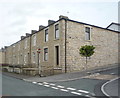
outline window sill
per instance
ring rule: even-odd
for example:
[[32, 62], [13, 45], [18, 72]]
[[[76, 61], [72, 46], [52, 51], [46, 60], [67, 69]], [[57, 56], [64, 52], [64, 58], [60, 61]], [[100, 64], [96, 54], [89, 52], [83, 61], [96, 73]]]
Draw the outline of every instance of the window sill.
[[53, 69], [55, 70], [62, 70], [62, 68], [57, 67], [55, 68]]
[[58, 39], [54, 39], [54, 41], [59, 40], [59, 37]]
[[91, 42], [91, 40], [84, 40], [87, 42]]

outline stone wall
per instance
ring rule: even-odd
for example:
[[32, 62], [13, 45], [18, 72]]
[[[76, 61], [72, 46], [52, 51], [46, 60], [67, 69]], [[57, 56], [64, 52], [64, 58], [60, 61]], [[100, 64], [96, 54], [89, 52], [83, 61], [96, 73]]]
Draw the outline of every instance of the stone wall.
[[[19, 41], [13, 44], [6, 49], [6, 57], [5, 59], [7, 64], [11, 65], [22, 66], [25, 68], [33, 68], [37, 69], [40, 68], [40, 73], [45, 76], [50, 75], [62, 73], [66, 72], [65, 71], [65, 62], [67, 66], [67, 72], [71, 72], [81, 70], [85, 70], [86, 66], [85, 62], [85, 58], [80, 56], [79, 51], [80, 47], [84, 45], [92, 45], [96, 47], [95, 49], [95, 53], [92, 57], [88, 59], [88, 63], [87, 68], [93, 68], [102, 66], [106, 66], [110, 64], [113, 64], [118, 63], [118, 60], [120, 57], [118, 58], [118, 33], [107, 30], [93, 26], [86, 25], [71, 21], [67, 20], [66, 29], [65, 26], [65, 19], [62, 19], [51, 25], [42, 29], [36, 33], [35, 32], [30, 35], [25, 37]], [[85, 27], [87, 26], [91, 28], [91, 40], [86, 42], [85, 37]], [[59, 46], [59, 51], [60, 55], [59, 66], [57, 66], [55, 60], [56, 60], [55, 55], [55, 46]], [[59, 39], [55, 39], [55, 25], [59, 23], [59, 32], [60, 36]], [[48, 61], [44, 61], [44, 48], [48, 48]], [[49, 28], [48, 37], [48, 42], [45, 42], [45, 30]], [[66, 33], [66, 63], [65, 60], [65, 31]], [[36, 43], [35, 47], [33, 44], [34, 38], [35, 35], [36, 37]], [[38, 57], [37, 49], [41, 48], [39, 56], [39, 58]], [[33, 74], [38, 74], [38, 70], [34, 70]], [[35, 60], [34, 62], [33, 53], [35, 53]], [[26, 39], [27, 41], [27, 47], [25, 47]], [[39, 60], [39, 64], [38, 65], [38, 60]], [[19, 72], [17, 69], [15, 70]], [[28, 70], [24, 72], [28, 72]], [[120, 42], [119, 45], [120, 47]], [[119, 53], [120, 55], [120, 50]], [[30, 71], [29, 74], [31, 73]]]
[[[88, 61], [87, 68], [93, 68], [102, 66], [106, 66], [110, 64], [113, 64], [118, 63], [118, 33], [99, 28], [92, 26], [82, 24], [70, 21], [68, 21], [67, 24], [67, 29], [68, 27], [67, 34], [67, 68], [69, 72], [81, 70], [84, 70], [86, 65], [85, 62], [85, 58], [80, 56], [79, 51], [80, 47], [84, 45], [92, 45], [96, 47], [94, 55], [89, 58]], [[86, 41], [85, 38], [85, 27], [87, 27], [87, 26], [91, 28], [91, 39], [90, 41]]]

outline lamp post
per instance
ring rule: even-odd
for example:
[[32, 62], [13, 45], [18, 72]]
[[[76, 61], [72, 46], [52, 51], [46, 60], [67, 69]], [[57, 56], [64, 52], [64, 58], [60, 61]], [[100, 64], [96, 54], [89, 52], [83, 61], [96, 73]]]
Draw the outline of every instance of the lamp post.
[[41, 71], [40, 66], [39, 62], [40, 64], [39, 56], [41, 49], [39, 48], [37, 49], [38, 57], [38, 72], [41, 77]]

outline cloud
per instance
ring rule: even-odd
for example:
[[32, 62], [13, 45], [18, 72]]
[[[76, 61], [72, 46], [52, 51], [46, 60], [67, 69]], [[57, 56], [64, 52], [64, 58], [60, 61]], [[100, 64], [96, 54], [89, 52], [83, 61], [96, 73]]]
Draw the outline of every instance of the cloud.
[[[38, 30], [39, 25], [47, 25], [48, 22], [47, 21], [48, 19], [57, 20], [59, 15], [65, 15], [69, 17], [71, 19], [75, 20], [92, 24], [100, 26], [104, 26], [105, 25], [109, 22], [109, 23], [114, 20], [116, 20], [116, 3], [107, 3], [109, 4], [103, 2], [103, 4], [101, 3], [96, 3], [85, 2], [81, 2], [81, 0], [75, 0], [77, 1], [71, 0], [33, 0], [0, 0], [0, 13], [1, 11], [0, 18], [0, 41], [0, 47], [6, 45], [11, 44], [15, 42], [19, 39], [21, 35], [25, 35], [25, 33], [30, 33], [32, 29], [34, 29]], [[97, 0], [99, 1], [101, 0]], [[111, 12], [112, 10], [112, 14]]]

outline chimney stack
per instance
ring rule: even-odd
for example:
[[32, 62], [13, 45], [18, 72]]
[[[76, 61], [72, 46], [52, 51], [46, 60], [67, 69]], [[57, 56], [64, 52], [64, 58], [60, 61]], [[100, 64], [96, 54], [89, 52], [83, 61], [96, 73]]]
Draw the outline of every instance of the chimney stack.
[[25, 36], [21, 36], [21, 40], [25, 38]]
[[26, 37], [29, 37], [31, 35], [28, 33], [26, 33]]
[[61, 18], [70, 19], [66, 16], [60, 15], [59, 18], [60, 20]]
[[37, 32], [37, 30], [31, 30], [32, 35], [33, 34]]
[[39, 30], [41, 30], [46, 26], [41, 25], [39, 26]]
[[48, 20], [48, 25], [55, 23], [55, 21], [53, 20]]

